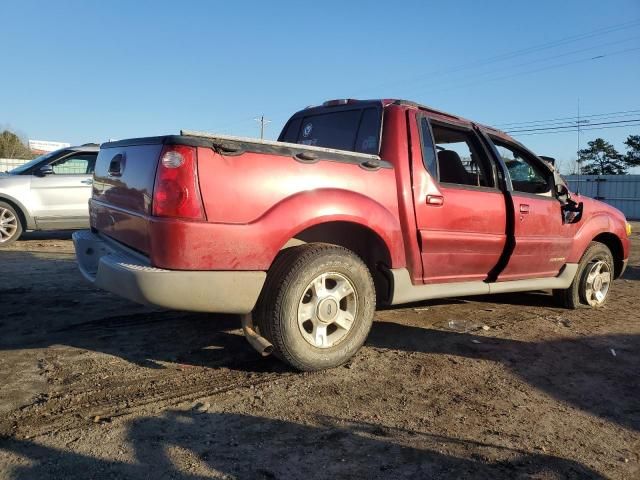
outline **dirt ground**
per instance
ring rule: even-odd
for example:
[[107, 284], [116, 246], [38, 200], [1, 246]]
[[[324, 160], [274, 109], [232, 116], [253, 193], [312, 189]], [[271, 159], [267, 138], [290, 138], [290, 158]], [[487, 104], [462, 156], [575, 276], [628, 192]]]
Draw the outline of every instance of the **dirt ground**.
[[[606, 308], [572, 311], [556, 308], [549, 294], [542, 292], [429, 302], [378, 312], [367, 344], [347, 366], [321, 373], [297, 374], [273, 359], [260, 359], [242, 337], [237, 317], [161, 311], [139, 306], [88, 286], [77, 271], [69, 234], [31, 234], [0, 253], [0, 478], [33, 479], [49, 478], [258, 479], [337, 478], [640, 478], [640, 225], [636, 222], [630, 266], [623, 280], [616, 281]], [[448, 328], [449, 320], [464, 321], [469, 331]]]

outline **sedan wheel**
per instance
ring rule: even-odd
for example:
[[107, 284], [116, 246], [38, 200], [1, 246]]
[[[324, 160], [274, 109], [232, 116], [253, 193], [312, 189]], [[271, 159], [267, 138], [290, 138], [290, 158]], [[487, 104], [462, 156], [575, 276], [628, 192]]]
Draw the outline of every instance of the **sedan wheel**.
[[4, 204], [0, 204], [0, 244], [6, 245], [16, 240], [21, 231], [21, 227], [20, 222], [16, 213], [9, 205]]

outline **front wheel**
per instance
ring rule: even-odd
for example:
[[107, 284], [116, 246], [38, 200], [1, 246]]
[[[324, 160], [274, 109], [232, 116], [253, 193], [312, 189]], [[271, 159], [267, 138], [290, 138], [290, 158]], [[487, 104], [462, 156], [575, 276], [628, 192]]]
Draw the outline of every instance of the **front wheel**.
[[20, 236], [22, 232], [22, 225], [18, 214], [12, 206], [4, 202], [0, 202], [0, 247], [9, 245], [15, 242]]
[[256, 312], [256, 319], [260, 333], [274, 345], [274, 355], [299, 370], [306, 371], [321, 370], [338, 366], [349, 360], [360, 348], [366, 339], [371, 328], [375, 307], [375, 290], [369, 270], [362, 260], [352, 252], [342, 247], [326, 244], [308, 244], [284, 250], [279, 256], [270, 270]]
[[607, 246], [598, 242], [591, 242], [581, 259], [574, 279], [569, 288], [561, 290], [554, 290], [553, 293], [556, 298], [563, 306], [573, 309], [584, 307], [598, 308], [604, 305], [610, 291], [614, 273], [613, 260], [612, 254]]

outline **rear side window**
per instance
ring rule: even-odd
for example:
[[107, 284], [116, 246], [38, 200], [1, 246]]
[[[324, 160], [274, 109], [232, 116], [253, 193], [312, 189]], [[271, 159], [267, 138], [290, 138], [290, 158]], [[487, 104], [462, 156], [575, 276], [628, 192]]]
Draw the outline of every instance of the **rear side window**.
[[437, 153], [437, 158], [439, 177], [439, 182], [476, 187], [493, 187], [490, 164], [474, 132], [470, 130], [449, 127], [438, 124], [432, 124], [433, 136]]
[[381, 122], [381, 111], [375, 108], [365, 108], [367, 109], [342, 110], [299, 117], [291, 120], [281, 138], [285, 142], [343, 150], [369, 154], [378, 154]]

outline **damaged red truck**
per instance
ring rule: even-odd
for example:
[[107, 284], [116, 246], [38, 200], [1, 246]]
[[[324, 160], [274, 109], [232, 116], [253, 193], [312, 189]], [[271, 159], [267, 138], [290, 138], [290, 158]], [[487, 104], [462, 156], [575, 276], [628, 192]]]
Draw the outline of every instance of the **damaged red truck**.
[[408, 101], [388, 100], [365, 101], [337, 100], [296, 112], [286, 124], [277, 142], [186, 132], [180, 135], [132, 139], [103, 144], [97, 160], [90, 206], [91, 230], [73, 234], [81, 273], [97, 286], [131, 300], [171, 309], [240, 314], [247, 339], [263, 354], [272, 353], [299, 370], [316, 370], [338, 366], [354, 355], [366, 340], [377, 305], [394, 305], [434, 298], [549, 289], [565, 307], [599, 307], [606, 301], [613, 280], [622, 274], [628, 260], [630, 227], [621, 212], [603, 203], [571, 193], [552, 166], [501, 131]]

